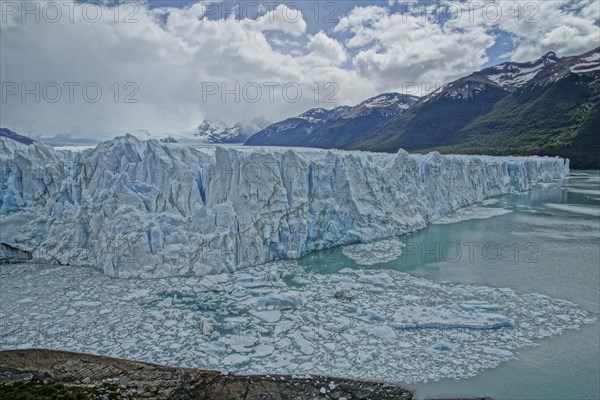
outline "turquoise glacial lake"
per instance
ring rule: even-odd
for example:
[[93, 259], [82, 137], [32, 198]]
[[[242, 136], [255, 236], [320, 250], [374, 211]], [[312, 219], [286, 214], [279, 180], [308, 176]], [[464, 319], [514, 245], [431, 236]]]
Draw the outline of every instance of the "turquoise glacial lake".
[[432, 224], [425, 229], [400, 238], [405, 245], [402, 256], [390, 262], [368, 266], [353, 265], [353, 260], [343, 255], [343, 248], [326, 250], [306, 256], [300, 263], [328, 274], [346, 267], [399, 270], [428, 280], [495, 287], [508, 287], [520, 293], [538, 293], [574, 302], [596, 319], [595, 324], [582, 326], [580, 330], [540, 340], [538, 346], [520, 349], [517, 359], [502, 363], [499, 367], [484, 371], [473, 378], [422, 383], [415, 386], [417, 399], [431, 398], [488, 396], [497, 399], [549, 400], [554, 399], [600, 399], [600, 334], [598, 313], [600, 308], [600, 171], [574, 171], [567, 179], [539, 184], [529, 192], [502, 196], [485, 202], [478, 212], [458, 216], [444, 224]]

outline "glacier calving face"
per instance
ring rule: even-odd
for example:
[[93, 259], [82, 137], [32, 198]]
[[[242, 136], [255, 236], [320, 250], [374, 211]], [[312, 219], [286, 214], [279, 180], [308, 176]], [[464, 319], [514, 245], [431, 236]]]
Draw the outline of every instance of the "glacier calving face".
[[29, 261], [100, 267], [105, 274], [118, 277], [159, 277], [185, 275], [205, 275], [226, 272], [279, 259], [295, 258], [318, 249], [391, 237], [419, 229], [459, 208], [502, 194], [529, 189], [539, 181], [562, 178], [569, 173], [568, 160], [544, 157], [515, 157], [410, 155], [402, 150], [395, 154], [279, 148], [191, 147], [164, 144], [154, 140], [142, 141], [128, 135], [80, 152], [57, 151], [43, 144], [26, 145], [0, 137], [0, 257], [5, 261]]

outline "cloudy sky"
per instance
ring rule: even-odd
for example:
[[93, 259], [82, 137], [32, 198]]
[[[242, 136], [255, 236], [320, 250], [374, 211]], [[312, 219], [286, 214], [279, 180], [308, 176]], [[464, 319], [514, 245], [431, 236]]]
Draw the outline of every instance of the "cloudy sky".
[[183, 1], [161, 0], [132, 3], [109, 1], [67, 3], [62, 1], [0, 1], [0, 60], [2, 91], [0, 125], [24, 134], [51, 136], [58, 134], [94, 138], [103, 138], [141, 129], [157, 134], [192, 132], [204, 118], [246, 122], [262, 115], [272, 122], [298, 114], [310, 108], [354, 104], [378, 93], [396, 91], [420, 95], [483, 67], [506, 61], [529, 61], [553, 50], [560, 56], [579, 54], [600, 45], [600, 3], [596, 0], [546, 1], [406, 1], [402, 0], [326, 1]]

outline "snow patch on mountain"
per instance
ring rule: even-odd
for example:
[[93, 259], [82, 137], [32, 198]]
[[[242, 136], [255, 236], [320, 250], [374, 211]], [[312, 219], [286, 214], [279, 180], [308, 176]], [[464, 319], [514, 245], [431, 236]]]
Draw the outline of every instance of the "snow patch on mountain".
[[580, 62], [577, 63], [570, 67], [570, 71], [574, 73], [587, 73], [595, 71], [600, 71], [600, 51], [595, 53], [589, 56], [581, 58]]
[[312, 124], [318, 124], [326, 122], [332, 119], [337, 117], [347, 111], [351, 107], [347, 106], [342, 106], [331, 109], [319, 108], [312, 109], [305, 112], [296, 118], [304, 120]]
[[554, 52], [549, 52], [536, 61], [524, 63], [517, 63], [509, 62], [488, 68], [479, 73], [484, 75], [491, 81], [495, 83], [504, 89], [511, 91], [524, 85], [531, 81], [541, 70], [559, 62], [560, 60]]
[[417, 102], [418, 97], [396, 93], [385, 93], [369, 99], [349, 109], [340, 117], [346, 119], [352, 119], [366, 116], [377, 113], [381, 114], [383, 116], [392, 116], [401, 114]]
[[394, 95], [392, 96], [388, 96], [384, 95], [372, 99], [365, 104], [365, 106], [369, 108], [382, 107], [386, 107], [394, 104], [398, 102], [399, 100], [398, 96]]
[[457, 84], [450, 84], [445, 86], [442, 91], [442, 95], [446, 98], [457, 100], [458, 99], [466, 100], [473, 98], [477, 94], [485, 91], [487, 88], [486, 83], [470, 81], [465, 83], [461, 82]]
[[509, 69], [510, 72], [504, 72], [493, 75], [488, 75], [488, 79], [495, 83], [504, 88], [517, 87], [521, 86], [525, 84], [535, 77], [535, 76], [544, 65], [540, 64], [532, 67], [520, 69], [516, 68], [512, 71]]

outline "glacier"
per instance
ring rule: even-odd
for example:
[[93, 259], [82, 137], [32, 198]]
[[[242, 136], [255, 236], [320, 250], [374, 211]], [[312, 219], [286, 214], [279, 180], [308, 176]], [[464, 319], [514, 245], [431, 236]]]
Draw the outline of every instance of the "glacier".
[[290, 148], [184, 146], [140, 139], [127, 135], [79, 152], [56, 150], [39, 142], [28, 145], [0, 137], [0, 262], [24, 262], [92, 266], [113, 277], [142, 278], [220, 274], [277, 260], [296, 258], [315, 250], [393, 237], [420, 229], [458, 209], [503, 194], [528, 190], [541, 181], [563, 178], [569, 174], [569, 160], [556, 157], [504, 157], [427, 154], [414, 156], [402, 150], [395, 154]]

